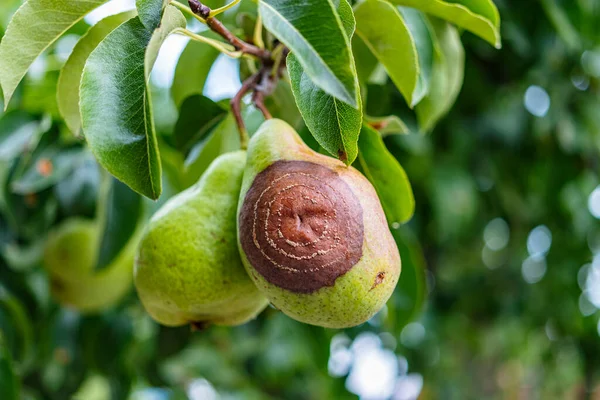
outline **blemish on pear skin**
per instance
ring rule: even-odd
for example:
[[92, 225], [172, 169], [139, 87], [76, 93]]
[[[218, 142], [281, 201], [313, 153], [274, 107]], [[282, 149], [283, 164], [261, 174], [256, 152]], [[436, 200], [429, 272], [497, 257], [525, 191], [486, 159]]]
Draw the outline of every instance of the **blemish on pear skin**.
[[386, 274], [384, 271], [382, 271], [378, 273], [370, 290], [372, 290], [377, 286], [381, 284], [385, 278]]

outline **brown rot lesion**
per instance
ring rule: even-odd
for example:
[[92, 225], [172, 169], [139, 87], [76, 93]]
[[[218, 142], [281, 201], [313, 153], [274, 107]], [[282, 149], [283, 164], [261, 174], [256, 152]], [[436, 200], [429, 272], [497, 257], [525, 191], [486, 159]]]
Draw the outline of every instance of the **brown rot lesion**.
[[339, 277], [345, 274], [361, 259], [364, 234], [362, 206], [348, 185], [334, 170], [318, 164], [304, 161], [288, 161], [278, 160], [257, 175], [244, 200], [240, 214], [240, 237], [242, 248], [251, 265], [269, 282], [281, 288], [299, 293], [311, 293], [323, 287], [331, 287]]

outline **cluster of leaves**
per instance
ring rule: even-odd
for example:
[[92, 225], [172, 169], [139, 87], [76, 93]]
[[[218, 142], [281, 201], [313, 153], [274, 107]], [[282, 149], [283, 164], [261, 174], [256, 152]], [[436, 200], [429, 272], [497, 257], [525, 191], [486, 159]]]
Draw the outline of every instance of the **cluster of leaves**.
[[[457, 29], [442, 19], [474, 32], [499, 47], [499, 15], [491, 0], [456, 2], [434, 1], [426, 2], [371, 0], [351, 6], [347, 1], [328, 2], [309, 1], [292, 7], [286, 1], [260, 1], [257, 7], [246, 5], [243, 22], [256, 32], [264, 24], [270, 36], [266, 42], [257, 38], [276, 53], [278, 49], [272, 39], [284, 44], [291, 52], [287, 60], [291, 89], [306, 126], [325, 150], [350, 165], [358, 155], [358, 139], [363, 126], [363, 105], [367, 104], [366, 93], [361, 96], [361, 91], [379, 66], [392, 80], [411, 108], [415, 108], [422, 130], [430, 130], [453, 103], [461, 87], [464, 56]], [[89, 146], [102, 166], [136, 191], [152, 199], [158, 198], [162, 191], [162, 172], [158, 140], [155, 130], [149, 77], [161, 46], [170, 34], [182, 33], [222, 50], [227, 46], [210, 37], [193, 34], [186, 29], [187, 22], [181, 10], [186, 7], [159, 0], [137, 0], [138, 15], [128, 12], [102, 20], [80, 40], [61, 72], [58, 88], [58, 107], [70, 130], [76, 134], [82, 130]], [[55, 2], [29, 1], [15, 13], [0, 46], [0, 82], [7, 105], [20, 81], [37, 56], [104, 0], [81, 2]], [[203, 97], [181, 109], [202, 109], [203, 121], [190, 121], [200, 124], [198, 132], [175, 130], [172, 139], [179, 151], [188, 151], [202, 133], [211, 129], [223, 112], [218, 106]], [[195, 53], [193, 60], [202, 60], [200, 70], [192, 72], [187, 64], [174, 84], [174, 100], [184, 102], [187, 96], [201, 93], [206, 73], [216, 54], [207, 53], [200, 57]], [[360, 160], [363, 167], [372, 160], [367, 149]], [[405, 222], [412, 213], [409, 209], [394, 222]], [[28, 21], [37, 18], [37, 29], [30, 33]], [[364, 135], [365, 148], [372, 148], [377, 145]], [[404, 126], [395, 120], [393, 127], [401, 132]], [[187, 54], [181, 62], [189, 62], [193, 55]], [[396, 181], [406, 181], [403, 175]]]

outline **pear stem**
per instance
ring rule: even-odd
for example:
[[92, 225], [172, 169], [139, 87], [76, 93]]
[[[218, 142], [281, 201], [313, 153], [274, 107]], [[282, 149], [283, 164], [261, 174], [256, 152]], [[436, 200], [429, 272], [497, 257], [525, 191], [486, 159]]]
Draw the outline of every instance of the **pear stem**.
[[245, 95], [250, 92], [259, 81], [261, 74], [261, 70], [244, 81], [241, 88], [231, 100], [231, 109], [237, 124], [240, 135], [240, 145], [243, 150], [247, 149], [249, 139], [249, 135], [244, 122], [242, 114], [242, 102]]
[[256, 106], [262, 113], [265, 119], [271, 119], [273, 118], [271, 114], [267, 108], [264, 102], [264, 93], [259, 91], [255, 91], [253, 95], [253, 101]]

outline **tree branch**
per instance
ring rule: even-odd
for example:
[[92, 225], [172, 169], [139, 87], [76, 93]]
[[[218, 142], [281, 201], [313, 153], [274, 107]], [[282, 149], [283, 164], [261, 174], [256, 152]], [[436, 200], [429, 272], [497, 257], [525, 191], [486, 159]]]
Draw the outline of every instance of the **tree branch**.
[[221, 36], [242, 53], [251, 55], [265, 61], [267, 60], [271, 60], [271, 53], [267, 50], [258, 47], [248, 43], [240, 39], [227, 29], [224, 24], [211, 15], [212, 9], [197, 0], [188, 0], [189, 5], [192, 12], [202, 18], [206, 23], [209, 28]]
[[[265, 97], [272, 93], [282, 75], [285, 65], [285, 57], [289, 51], [285, 46], [281, 45], [276, 48], [276, 53], [242, 40], [229, 31], [225, 25], [215, 18], [216, 13], [209, 7], [196, 0], [188, 0], [189, 9], [185, 8], [197, 18], [205, 23], [210, 29], [218, 34], [234, 47], [237, 52], [253, 56], [260, 60], [261, 66], [260, 70], [252, 75], [242, 83], [241, 88], [231, 100], [231, 109], [239, 130], [241, 148], [246, 150], [249, 140], [249, 136], [242, 115], [242, 102], [245, 95], [253, 91], [252, 100], [267, 120], [273, 118], [265, 104]], [[262, 43], [262, 23], [258, 21], [254, 36], [259, 37]], [[231, 4], [237, 3], [235, 0]]]

